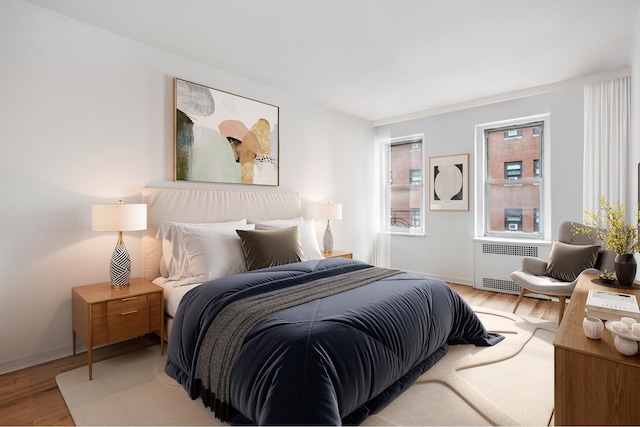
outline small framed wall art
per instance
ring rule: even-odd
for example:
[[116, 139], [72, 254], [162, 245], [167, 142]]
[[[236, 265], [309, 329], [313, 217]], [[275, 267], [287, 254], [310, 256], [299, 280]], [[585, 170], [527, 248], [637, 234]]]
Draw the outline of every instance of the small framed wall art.
[[275, 186], [279, 185], [279, 107], [225, 92], [187, 81], [174, 78], [175, 117], [174, 126], [174, 179], [179, 180], [224, 183], [233, 183]]
[[448, 211], [469, 211], [469, 154], [454, 155], [431, 157], [429, 159], [429, 206], [430, 210]]

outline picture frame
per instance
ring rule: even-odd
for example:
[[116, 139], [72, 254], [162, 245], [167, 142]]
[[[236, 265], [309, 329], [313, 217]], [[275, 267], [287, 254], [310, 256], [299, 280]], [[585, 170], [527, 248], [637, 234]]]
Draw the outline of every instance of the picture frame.
[[435, 211], [469, 211], [469, 153], [461, 154], [429, 157], [429, 209]]
[[279, 186], [279, 107], [180, 79], [176, 77], [174, 81], [174, 180], [272, 186]]

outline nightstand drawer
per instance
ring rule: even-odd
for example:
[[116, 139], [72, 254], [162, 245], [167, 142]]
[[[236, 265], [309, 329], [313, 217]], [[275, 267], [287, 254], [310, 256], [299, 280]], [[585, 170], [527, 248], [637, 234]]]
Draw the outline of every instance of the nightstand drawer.
[[149, 312], [147, 295], [141, 295], [135, 297], [125, 298], [108, 302], [108, 319], [109, 341], [112, 342], [129, 338], [145, 334], [149, 332]]
[[140, 296], [128, 297], [117, 300], [109, 301], [108, 304], [108, 314], [110, 318], [113, 315], [119, 314], [119, 315], [146, 308], [148, 304], [147, 301], [147, 295], [138, 295]]

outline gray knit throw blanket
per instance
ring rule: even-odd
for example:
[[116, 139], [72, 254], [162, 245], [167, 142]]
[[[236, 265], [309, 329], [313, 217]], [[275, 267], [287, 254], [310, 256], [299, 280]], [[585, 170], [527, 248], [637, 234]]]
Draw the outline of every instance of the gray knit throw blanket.
[[202, 385], [201, 394], [205, 405], [210, 406], [216, 417], [227, 422], [230, 415], [230, 374], [246, 337], [251, 330], [261, 319], [275, 312], [362, 286], [400, 273], [400, 271], [373, 267], [363, 269], [313, 281], [236, 301], [223, 308], [211, 324], [202, 343], [198, 356], [196, 368], [196, 378]]

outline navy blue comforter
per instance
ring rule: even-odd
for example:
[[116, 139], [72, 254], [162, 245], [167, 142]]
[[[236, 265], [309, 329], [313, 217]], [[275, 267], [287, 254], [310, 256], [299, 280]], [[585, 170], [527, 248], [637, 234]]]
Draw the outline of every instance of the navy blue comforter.
[[[250, 331], [232, 368], [229, 389], [230, 409], [223, 418], [232, 422], [264, 425], [359, 424], [370, 414], [382, 408], [446, 354], [448, 344], [492, 345], [503, 339], [500, 335], [488, 333], [469, 306], [444, 282], [411, 274], [401, 273], [357, 288], [282, 310], [266, 316]], [[309, 261], [250, 272], [208, 282], [186, 293], [177, 311], [169, 339], [166, 372], [184, 386], [191, 398], [202, 397], [205, 404], [214, 407], [211, 394], [196, 377], [196, 362], [209, 326], [226, 305], [246, 297], [372, 266], [358, 261], [336, 258]]]

